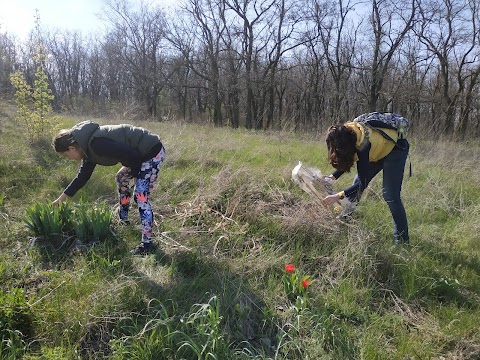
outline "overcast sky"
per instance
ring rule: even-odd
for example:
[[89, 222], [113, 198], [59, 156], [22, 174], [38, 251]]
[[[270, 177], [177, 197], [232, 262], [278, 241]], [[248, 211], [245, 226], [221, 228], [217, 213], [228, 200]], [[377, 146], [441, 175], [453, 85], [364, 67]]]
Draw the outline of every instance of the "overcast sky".
[[[39, 9], [40, 21], [42, 28], [52, 29], [56, 28], [60, 29], [79, 30], [85, 34], [104, 30], [104, 26], [102, 22], [98, 17], [104, 7], [104, 0], [0, 0], [0, 32], [14, 34], [22, 40], [26, 39], [29, 33], [35, 27], [35, 9]], [[151, 0], [146, 3], [155, 3], [163, 6], [175, 4], [175, 0]], [[138, 4], [141, 0], [132, 0]]]

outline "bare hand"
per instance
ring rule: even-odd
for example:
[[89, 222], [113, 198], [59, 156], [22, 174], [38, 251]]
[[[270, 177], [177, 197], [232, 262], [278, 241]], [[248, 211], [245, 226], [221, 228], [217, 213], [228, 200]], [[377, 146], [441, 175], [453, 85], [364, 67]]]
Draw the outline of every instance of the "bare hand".
[[67, 197], [68, 196], [63, 193], [56, 199], [56, 200], [52, 202], [52, 206], [55, 207], [59, 206]]
[[332, 194], [334, 195], [329, 195], [322, 200], [322, 205], [326, 207], [327, 207], [339, 201], [340, 199], [340, 195], [338, 194]]

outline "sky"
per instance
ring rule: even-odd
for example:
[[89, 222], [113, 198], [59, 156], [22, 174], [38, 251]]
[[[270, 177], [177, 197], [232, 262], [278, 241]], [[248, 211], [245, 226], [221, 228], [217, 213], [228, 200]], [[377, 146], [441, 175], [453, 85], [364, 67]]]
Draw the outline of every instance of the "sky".
[[[47, 29], [78, 30], [85, 34], [98, 32], [104, 30], [105, 26], [98, 16], [104, 7], [104, 0], [0, 0], [0, 32], [5, 33], [14, 34], [22, 40], [27, 39], [29, 32], [35, 28], [35, 22], [36, 8], [39, 12], [41, 27]], [[150, 2], [156, 3], [162, 6], [175, 4], [175, 0], [151, 0]], [[140, 2], [140, 0], [131, 0], [134, 2]]]

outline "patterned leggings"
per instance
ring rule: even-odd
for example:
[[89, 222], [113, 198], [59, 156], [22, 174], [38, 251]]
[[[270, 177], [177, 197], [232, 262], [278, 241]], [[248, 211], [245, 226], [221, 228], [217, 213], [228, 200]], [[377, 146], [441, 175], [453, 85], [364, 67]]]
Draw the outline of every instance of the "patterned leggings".
[[[164, 148], [153, 158], [142, 163], [141, 169], [136, 179], [134, 190], [134, 200], [137, 204], [139, 210], [142, 228], [142, 242], [150, 242], [152, 237], [153, 211], [149, 199], [150, 192], [155, 184], [160, 169], [165, 157], [166, 152]], [[130, 204], [131, 195], [130, 184], [133, 178], [129, 168], [123, 166], [116, 174], [116, 183], [118, 188], [120, 207], [119, 216], [121, 220], [127, 220]]]

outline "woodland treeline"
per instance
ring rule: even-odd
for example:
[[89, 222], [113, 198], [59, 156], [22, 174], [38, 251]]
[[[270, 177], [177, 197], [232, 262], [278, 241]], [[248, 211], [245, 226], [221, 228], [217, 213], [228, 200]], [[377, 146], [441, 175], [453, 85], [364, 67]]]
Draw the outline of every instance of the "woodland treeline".
[[14, 90], [9, 79], [10, 73], [20, 69], [32, 85], [38, 60], [35, 56], [39, 43], [44, 45], [46, 56], [44, 67], [54, 98], [53, 109], [88, 115], [113, 115], [131, 118], [144, 117], [161, 120], [175, 118], [198, 122], [209, 122], [219, 126], [244, 127], [250, 129], [288, 129], [318, 131], [335, 122], [341, 122], [367, 111], [395, 111], [410, 119], [412, 132], [458, 139], [470, 138], [480, 135], [480, 0], [377, 0], [363, 1], [329, 0], [184, 0], [173, 10], [138, 1], [106, 1], [101, 16], [106, 30], [93, 29], [90, 34], [43, 28], [39, 17], [33, 25], [30, 39], [22, 42], [7, 33], [0, 35], [0, 92], [5, 96], [13, 96]]

